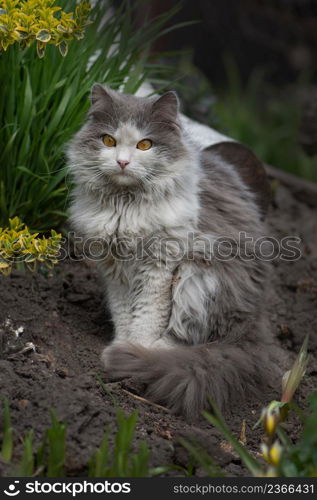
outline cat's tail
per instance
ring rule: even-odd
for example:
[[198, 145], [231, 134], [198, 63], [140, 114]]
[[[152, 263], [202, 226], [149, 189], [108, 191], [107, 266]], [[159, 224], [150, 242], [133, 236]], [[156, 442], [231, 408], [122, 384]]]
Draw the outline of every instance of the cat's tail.
[[196, 418], [202, 409], [207, 408], [209, 396], [222, 410], [226, 410], [247, 397], [264, 395], [272, 386], [279, 390], [281, 381], [281, 375], [277, 362], [278, 346], [266, 344], [261, 345], [250, 342], [236, 343], [226, 343], [218, 341], [203, 345], [189, 346], [177, 346], [167, 349], [162, 348], [152, 349], [133, 344], [114, 344], [104, 350], [102, 357], [110, 377], [121, 378], [132, 376], [136, 377], [147, 385], [147, 397], [169, 408], [174, 412], [182, 414], [189, 419]]

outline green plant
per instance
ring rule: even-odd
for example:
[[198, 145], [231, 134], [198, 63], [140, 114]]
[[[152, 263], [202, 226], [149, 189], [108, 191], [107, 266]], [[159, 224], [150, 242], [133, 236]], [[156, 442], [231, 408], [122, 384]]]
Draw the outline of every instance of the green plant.
[[317, 181], [317, 157], [309, 157], [298, 144], [301, 115], [301, 107], [294, 93], [292, 97], [278, 92], [264, 83], [263, 72], [255, 70], [244, 89], [242, 87], [236, 66], [228, 61], [228, 91], [220, 94], [213, 107], [214, 116], [221, 130], [251, 148], [261, 160], [268, 164], [313, 181]]
[[23, 453], [15, 474], [18, 477], [29, 477], [33, 476], [35, 463], [33, 452], [33, 430], [30, 430], [23, 442]]
[[180, 438], [179, 441], [182, 446], [186, 449], [189, 454], [191, 458], [188, 468], [185, 472], [186, 476], [191, 476], [195, 464], [199, 464], [203, 469], [207, 473], [208, 477], [222, 477], [225, 475], [220, 467], [215, 462], [211, 456], [202, 447], [197, 441], [193, 439], [190, 441], [187, 439]]
[[[144, 7], [144, 0], [138, 0], [131, 5], [128, 0], [124, 0], [119, 8], [114, 9], [110, 4], [98, 0], [90, 11], [89, 21], [93, 21], [88, 27], [85, 19], [85, 38], [69, 43], [68, 54], [64, 58], [49, 42], [53, 41], [58, 27], [53, 27], [50, 40], [40, 42], [46, 44], [45, 58], [39, 59], [34, 43], [23, 49], [15, 42], [0, 57], [0, 79], [5, 85], [5, 95], [0, 104], [1, 127], [0, 134], [0, 225], [6, 226], [10, 217], [18, 216], [31, 228], [37, 231], [43, 231], [60, 226], [66, 217], [67, 199], [66, 173], [64, 155], [65, 144], [80, 127], [89, 106], [89, 91], [95, 81], [133, 93], [145, 79], [162, 85], [162, 77], [167, 71], [165, 66], [155, 62], [149, 52], [150, 45], [158, 36], [175, 27], [165, 27], [166, 23], [175, 13], [179, 6], [149, 21], [145, 21], [141, 29], [135, 30], [136, 13]], [[76, 0], [62, 2], [64, 12], [76, 11]], [[51, 7], [59, 2], [50, 1]], [[67, 20], [71, 23], [71, 18], [65, 13]], [[68, 36], [63, 30], [63, 36]]]
[[[294, 90], [288, 89], [288, 92], [279, 92], [264, 81], [264, 70], [255, 69], [248, 81], [243, 87], [240, 79], [239, 70], [229, 57], [227, 63], [227, 84], [220, 89], [214, 89], [212, 85], [188, 60], [183, 59], [181, 69], [187, 76], [189, 85], [182, 87], [182, 93], [186, 108], [186, 113], [194, 118], [204, 122], [218, 130], [222, 133], [239, 141], [251, 148], [262, 161], [275, 167], [297, 175], [309, 180], [317, 182], [317, 156], [310, 157], [303, 151], [298, 143], [301, 114], [301, 106]], [[298, 81], [297, 96], [298, 89], [303, 87], [302, 83]]]
[[304, 418], [302, 434], [296, 444], [294, 445], [288, 442], [284, 448], [280, 464], [280, 470], [285, 477], [317, 477], [317, 392], [314, 392], [309, 399], [309, 414]]
[[59, 47], [61, 55], [66, 56], [68, 48], [67, 42], [70, 40], [78, 40], [83, 38], [91, 7], [89, 1], [81, 1], [75, 8], [75, 12], [66, 13], [61, 7], [54, 5], [55, 0], [25, 0], [21, 2], [20, 0], [1, 0], [0, 5], [0, 50], [6, 51], [9, 46], [16, 43], [22, 48], [28, 47], [36, 41], [38, 57], [44, 57], [46, 45], [51, 44]]
[[7, 398], [5, 398], [3, 402], [3, 433], [1, 449], [0, 455], [1, 459], [5, 462], [10, 462], [12, 457], [13, 447], [13, 428], [12, 428], [10, 415], [9, 406]]
[[108, 387], [106, 383], [104, 382], [99, 374], [98, 375], [97, 373], [96, 378], [103, 393], [110, 398], [111, 402], [114, 407], [118, 407], [118, 400], [116, 397]]
[[[88, 465], [89, 477], [147, 477], [162, 474], [171, 469], [184, 470], [175, 466], [164, 466], [153, 468], [149, 467], [150, 451], [145, 441], [140, 441], [137, 450], [134, 451], [135, 432], [137, 421], [137, 413], [135, 412], [126, 417], [122, 409], [117, 409], [117, 427], [114, 437], [114, 445], [110, 446], [110, 429], [105, 430], [100, 447], [95, 451]], [[58, 420], [55, 412], [51, 410], [51, 426], [47, 430], [40, 446], [35, 453], [33, 439], [33, 429], [28, 432], [22, 443], [22, 455], [17, 465], [12, 463], [12, 457], [14, 449], [13, 442], [13, 431], [11, 423], [8, 400], [4, 398], [3, 407], [3, 428], [0, 458], [11, 466], [12, 475], [19, 477], [29, 477], [33, 476], [46, 477], [65, 477], [65, 461], [67, 444], [66, 437], [66, 424]]]
[[30, 477], [34, 475], [49, 477], [63, 477], [64, 473], [66, 433], [66, 427], [63, 422], [59, 422], [54, 411], [51, 411], [51, 427], [47, 429], [42, 442], [36, 454], [34, 450], [33, 437], [33, 429], [30, 430], [22, 442], [22, 455], [17, 465], [12, 463], [12, 458], [14, 450], [13, 433], [13, 429], [11, 425], [11, 421], [8, 401], [5, 397], [3, 404], [3, 428], [2, 443], [0, 457], [4, 462], [11, 465], [11, 475], [22, 477]]
[[146, 443], [143, 441], [140, 442], [137, 452], [132, 453], [132, 444], [134, 437], [137, 418], [137, 413], [135, 412], [128, 417], [125, 416], [121, 409], [117, 409], [117, 430], [115, 438], [114, 450], [111, 453], [109, 442], [109, 430], [106, 430], [100, 447], [95, 453], [89, 464], [89, 477], [145, 477], [149, 475], [149, 457], [150, 453]]
[[24, 269], [24, 265], [31, 270], [34, 271], [38, 262], [45, 265], [51, 269], [57, 262], [57, 256], [60, 249], [61, 240], [62, 236], [51, 229], [51, 236], [47, 238], [43, 237], [38, 237], [38, 233], [31, 233], [27, 227], [20, 221], [18, 217], [9, 220], [9, 227], [4, 229], [0, 227], [0, 273], [7, 275], [11, 272], [13, 265], [20, 269]]
[[48, 448], [49, 450], [47, 458], [47, 477], [64, 477], [65, 450], [66, 428], [65, 424], [58, 421], [56, 414], [52, 409], [51, 411], [51, 417], [52, 425], [47, 431], [46, 435], [47, 435]]
[[[212, 412], [203, 411], [203, 414], [208, 421], [219, 430], [239, 456], [244, 465], [253, 476], [278, 477], [305, 477], [316, 476], [317, 472], [317, 391], [310, 396], [309, 414], [305, 415], [292, 401], [293, 396], [306, 370], [308, 359], [307, 350], [308, 338], [306, 338], [291, 370], [286, 373], [283, 384], [283, 393], [280, 401], [272, 401], [267, 407], [263, 409], [261, 417], [256, 425], [262, 424], [265, 434], [264, 438], [261, 444], [261, 452], [264, 462], [257, 459], [247, 449], [232, 433], [215, 404], [210, 400]], [[195, 460], [205, 471], [209, 476], [215, 476], [217, 470], [213, 460], [204, 450], [183, 440], [182, 445], [189, 451]], [[296, 444], [292, 443], [283, 430], [283, 423], [286, 419], [291, 409], [297, 412], [302, 420], [302, 433]]]

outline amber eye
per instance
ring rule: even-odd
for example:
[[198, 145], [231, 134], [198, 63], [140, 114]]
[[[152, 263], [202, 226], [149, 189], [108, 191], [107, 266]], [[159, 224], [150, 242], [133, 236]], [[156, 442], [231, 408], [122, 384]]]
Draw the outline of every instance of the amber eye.
[[148, 139], [143, 139], [137, 144], [137, 148], [143, 151], [150, 149], [152, 146], [152, 141]]
[[104, 144], [108, 147], [115, 147], [116, 145], [116, 140], [111, 136], [107, 134], [105, 135], [104, 135], [102, 139]]

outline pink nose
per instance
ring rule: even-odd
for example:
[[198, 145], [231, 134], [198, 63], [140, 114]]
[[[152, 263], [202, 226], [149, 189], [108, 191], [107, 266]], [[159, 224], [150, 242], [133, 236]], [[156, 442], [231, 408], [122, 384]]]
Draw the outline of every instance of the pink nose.
[[117, 160], [118, 165], [122, 168], [120, 169], [124, 169], [129, 163], [129, 161]]

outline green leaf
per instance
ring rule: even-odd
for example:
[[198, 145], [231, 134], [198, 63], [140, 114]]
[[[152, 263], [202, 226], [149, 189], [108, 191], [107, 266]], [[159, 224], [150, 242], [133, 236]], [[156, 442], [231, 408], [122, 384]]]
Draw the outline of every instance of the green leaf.
[[259, 463], [253, 457], [231, 432], [215, 404], [209, 399], [213, 414], [205, 411], [202, 412], [205, 418], [213, 425], [220, 430], [223, 435], [232, 446], [237, 453], [244, 464], [252, 474], [253, 476], [257, 476], [261, 474], [261, 467]]
[[51, 427], [47, 431], [47, 437], [49, 452], [48, 450], [48, 454], [47, 477], [64, 477], [65, 452], [65, 448], [66, 428], [64, 424], [58, 421], [56, 414], [52, 409], [51, 412], [51, 419], [52, 423]]
[[34, 466], [33, 443], [33, 429], [28, 434], [23, 443], [23, 454], [19, 465], [16, 472], [16, 477], [31, 477], [34, 472]]
[[75, 31], [74, 30], [73, 35], [76, 39], [77, 40], [81, 40], [83, 39], [85, 35], [84, 36], [84, 32]]
[[311, 409], [312, 410], [317, 413], [317, 391], [313, 393], [309, 396], [309, 406]]
[[118, 400], [116, 397], [108, 387], [103, 381], [99, 374], [98, 375], [97, 373], [96, 378], [99, 383], [101, 388], [106, 395], [110, 398], [113, 405], [113, 406], [117, 407], [118, 405]]
[[30, 76], [28, 68], [25, 68], [25, 80], [24, 91], [23, 108], [21, 111], [21, 116], [19, 125], [25, 136], [27, 135], [26, 133], [29, 128], [30, 121], [32, 120], [32, 110], [34, 101], [33, 99], [33, 95]]
[[218, 465], [214, 461], [210, 455], [195, 441], [190, 442], [187, 440], [180, 438], [180, 443], [190, 454], [194, 461], [202, 467], [209, 477], [220, 477], [224, 476], [224, 474]]
[[110, 430], [106, 429], [100, 447], [96, 451], [93, 457], [89, 463], [89, 477], [107, 477], [108, 473], [110, 455], [109, 454], [109, 431]]
[[22, 166], [17, 167], [17, 169], [18, 171], [23, 172], [28, 175], [33, 177], [33, 178], [37, 179], [42, 182], [46, 184], [46, 178], [44, 177], [42, 177], [34, 172], [30, 169], [26, 167]]
[[39, 58], [42, 59], [44, 57], [45, 53], [45, 51], [46, 47], [44, 43], [40, 42], [38, 42], [37, 45], [37, 53]]
[[23, 31], [18, 29], [14, 30], [19, 34], [20, 39], [24, 40], [24, 39], [28, 38], [29, 35], [27, 31]]
[[63, 26], [62, 25], [58, 25], [56, 28], [59, 32], [63, 33], [67, 33], [67, 29]]
[[4, 462], [10, 462], [12, 457], [13, 449], [13, 429], [11, 425], [11, 421], [10, 414], [8, 399], [4, 397], [3, 406], [3, 434], [1, 451], [0, 456]]
[[36, 39], [41, 42], [46, 43], [51, 39], [51, 35], [49, 31], [50, 30], [45, 29], [41, 29], [36, 35]]
[[287, 378], [284, 384], [282, 398], [281, 396], [281, 401], [285, 403], [290, 402], [292, 399], [296, 390], [305, 374], [309, 359], [308, 352], [307, 353], [309, 335], [307, 335], [304, 340], [303, 344], [297, 357], [289, 373], [287, 374]]
[[65, 57], [67, 55], [68, 51], [68, 44], [64, 41], [62, 41], [59, 45], [59, 50], [62, 56]]

